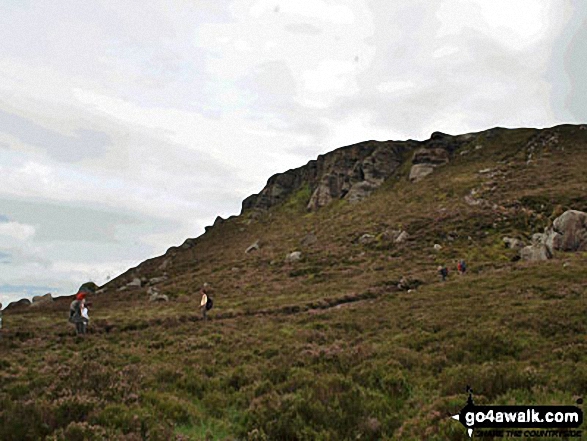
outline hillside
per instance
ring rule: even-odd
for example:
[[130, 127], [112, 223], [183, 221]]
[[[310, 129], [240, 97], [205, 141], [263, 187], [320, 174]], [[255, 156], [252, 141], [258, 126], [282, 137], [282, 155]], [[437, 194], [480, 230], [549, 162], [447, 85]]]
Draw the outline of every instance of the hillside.
[[[477, 404], [571, 404], [587, 394], [587, 251], [554, 251], [551, 260], [521, 261], [519, 250], [506, 247], [504, 237], [522, 240], [527, 245], [566, 210], [587, 211], [587, 126], [564, 125], [548, 129], [495, 129], [455, 137], [436, 132], [428, 141], [371, 141], [335, 150], [300, 168], [271, 177], [263, 191], [244, 200], [242, 214], [225, 220], [220, 218], [199, 238], [191, 238], [113, 279], [92, 296], [90, 334], [76, 338], [66, 318], [70, 297], [35, 307], [14, 308], [5, 312], [0, 344], [0, 440], [44, 439], [167, 439], [334, 440], [343, 439], [468, 440], [463, 426], [448, 418], [466, 404], [465, 385], [472, 385]], [[199, 289], [205, 282], [211, 286], [214, 305], [208, 322], [201, 321]], [[464, 276], [456, 273], [456, 260], [465, 258], [469, 269]], [[449, 281], [440, 282], [437, 266], [448, 265]], [[152, 292], [167, 296], [168, 302], [149, 302]], [[299, 250], [299, 259], [285, 257]]]

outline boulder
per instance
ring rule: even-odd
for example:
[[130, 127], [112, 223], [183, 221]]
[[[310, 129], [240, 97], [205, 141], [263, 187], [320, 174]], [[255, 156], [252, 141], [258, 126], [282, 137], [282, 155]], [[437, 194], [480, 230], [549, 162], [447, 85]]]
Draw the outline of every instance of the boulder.
[[48, 293], [42, 296], [35, 296], [32, 298], [32, 302], [31, 307], [36, 307], [49, 303], [53, 301], [52, 294]]
[[149, 299], [150, 302], [168, 302], [169, 300], [168, 296], [164, 294], [156, 293], [152, 295], [151, 295]]
[[397, 230], [390, 230], [388, 229], [384, 231], [377, 237], [382, 241], [391, 242], [395, 242], [402, 232], [403, 231]]
[[287, 255], [285, 259], [285, 262], [290, 263], [295, 262], [300, 260], [302, 256], [302, 253], [299, 251], [295, 251], [288, 254]]
[[375, 241], [375, 236], [371, 234], [366, 233], [362, 235], [358, 240], [359, 243], [364, 245], [369, 244]]
[[534, 233], [531, 238], [532, 244], [536, 245], [545, 243], [545, 235], [542, 233]]
[[466, 195], [464, 198], [465, 203], [467, 203], [467, 205], [473, 206], [477, 206], [481, 205], [484, 201], [483, 199], [477, 199], [470, 195]]
[[156, 277], [149, 279], [149, 283], [150, 285], [154, 285], [165, 281], [168, 280], [168, 277], [164, 275], [165, 276]]
[[20, 299], [20, 300], [9, 303], [5, 309], [8, 311], [9, 310], [19, 310], [27, 307], [31, 305], [31, 301], [30, 300], [25, 298], [26, 299]]
[[504, 237], [502, 240], [507, 248], [519, 250], [523, 248], [525, 246], [524, 242], [516, 238]]
[[258, 251], [260, 248], [259, 240], [258, 240], [253, 243], [253, 244], [246, 248], [245, 252], [246, 254], [250, 253], [254, 251]]
[[411, 278], [412, 277], [403, 276], [400, 280], [397, 286], [398, 288], [399, 289], [407, 291], [411, 291], [419, 287], [422, 283], [420, 280]]
[[532, 244], [534, 245], [527, 246], [521, 249], [519, 253], [522, 260], [531, 261], [543, 261], [552, 258], [552, 254], [548, 247], [544, 244]]
[[318, 240], [316, 235], [314, 233], [310, 233], [306, 235], [300, 240], [300, 244], [303, 246], [309, 246], [313, 245], [318, 242], [316, 241]]
[[362, 181], [364, 182], [359, 182], [351, 186], [351, 187], [347, 194], [343, 197], [350, 202], [348, 203], [355, 203], [359, 202], [367, 197], [377, 188], [381, 185], [381, 182], [367, 181]]
[[575, 210], [569, 210], [554, 220], [552, 227], [545, 232], [545, 244], [554, 250], [569, 251], [587, 251], [587, 213]]
[[135, 277], [132, 281], [127, 284], [128, 287], [141, 287], [142, 283], [140, 278]]
[[397, 238], [395, 240], [396, 243], [402, 243], [406, 241], [409, 237], [409, 234], [405, 231], [401, 231]]
[[438, 251], [442, 249], [442, 246], [439, 244], [434, 244], [433, 249], [434, 247], [434, 250]]
[[417, 164], [412, 166], [410, 171], [409, 178], [410, 182], [417, 182], [421, 180], [425, 177], [431, 174], [434, 170], [435, 166], [427, 164]]

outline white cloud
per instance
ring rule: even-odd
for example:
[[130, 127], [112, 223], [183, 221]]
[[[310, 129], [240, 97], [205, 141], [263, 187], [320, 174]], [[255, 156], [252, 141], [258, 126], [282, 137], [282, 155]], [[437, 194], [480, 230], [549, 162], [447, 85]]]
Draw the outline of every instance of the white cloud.
[[552, 0], [546, 0], [538, 2], [533, 0], [493, 0], [489, 2], [482, 0], [445, 0], [441, 4], [437, 14], [442, 23], [437, 35], [439, 37], [461, 34], [467, 28], [475, 29], [498, 41], [506, 46], [519, 50], [523, 49], [544, 39], [550, 31], [549, 26], [551, 22], [551, 10], [559, 7], [560, 2]]
[[22, 224], [17, 222], [0, 222], [0, 243], [5, 243], [9, 241], [25, 241], [31, 238], [35, 233], [35, 227], [31, 225]]

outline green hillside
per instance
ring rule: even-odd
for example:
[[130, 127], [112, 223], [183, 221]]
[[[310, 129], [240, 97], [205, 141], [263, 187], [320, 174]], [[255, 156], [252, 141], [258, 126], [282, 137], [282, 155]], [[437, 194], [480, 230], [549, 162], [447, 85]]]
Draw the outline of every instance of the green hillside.
[[[370, 196], [355, 204], [341, 198], [310, 212], [307, 208], [313, 189], [303, 181], [284, 201], [265, 210], [247, 208], [241, 215], [217, 222], [205, 234], [144, 263], [111, 281], [93, 296], [89, 334], [78, 338], [66, 320], [70, 298], [60, 298], [49, 304], [6, 311], [0, 341], [0, 440], [82, 440], [86, 439], [157, 440], [466, 440], [465, 428], [450, 418], [466, 403], [465, 385], [473, 387], [476, 404], [574, 404], [577, 398], [587, 396], [587, 252], [555, 251], [552, 259], [538, 262], [519, 260], [518, 250], [506, 248], [503, 237], [517, 238], [527, 243], [567, 209], [587, 211], [587, 129], [568, 125], [549, 129], [494, 129], [460, 138], [448, 162], [417, 182], [408, 180], [415, 145], [401, 154], [403, 162]], [[211, 286], [214, 305], [207, 322], [201, 321], [199, 288], [206, 282]], [[149, 302], [148, 284], [169, 297], [169, 302]], [[456, 274], [456, 260], [465, 259], [469, 268], [465, 275]], [[442, 282], [436, 271], [439, 264], [449, 267], [448, 281]], [[300, 250], [301, 260], [286, 262], [287, 254]], [[142, 287], [127, 286], [134, 278], [143, 279]], [[394, 241], [401, 230], [408, 234], [406, 241]], [[260, 249], [244, 253], [257, 240]]]

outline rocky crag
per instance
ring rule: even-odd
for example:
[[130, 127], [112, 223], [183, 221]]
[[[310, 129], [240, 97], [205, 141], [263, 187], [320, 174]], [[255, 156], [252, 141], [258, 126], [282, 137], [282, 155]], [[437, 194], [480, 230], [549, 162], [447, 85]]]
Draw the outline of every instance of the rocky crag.
[[335, 200], [346, 200], [352, 203], [365, 199], [386, 180], [392, 176], [411, 154], [412, 168], [409, 180], [417, 181], [433, 172], [435, 168], [449, 162], [453, 154], [467, 139], [467, 135], [455, 136], [434, 132], [429, 140], [421, 142], [411, 140], [405, 141], [368, 141], [340, 148], [310, 161], [304, 166], [271, 176], [265, 187], [257, 194], [251, 195], [243, 201], [242, 212], [253, 209], [265, 210], [280, 204], [306, 185], [312, 194], [306, 208], [311, 211], [327, 205]]

